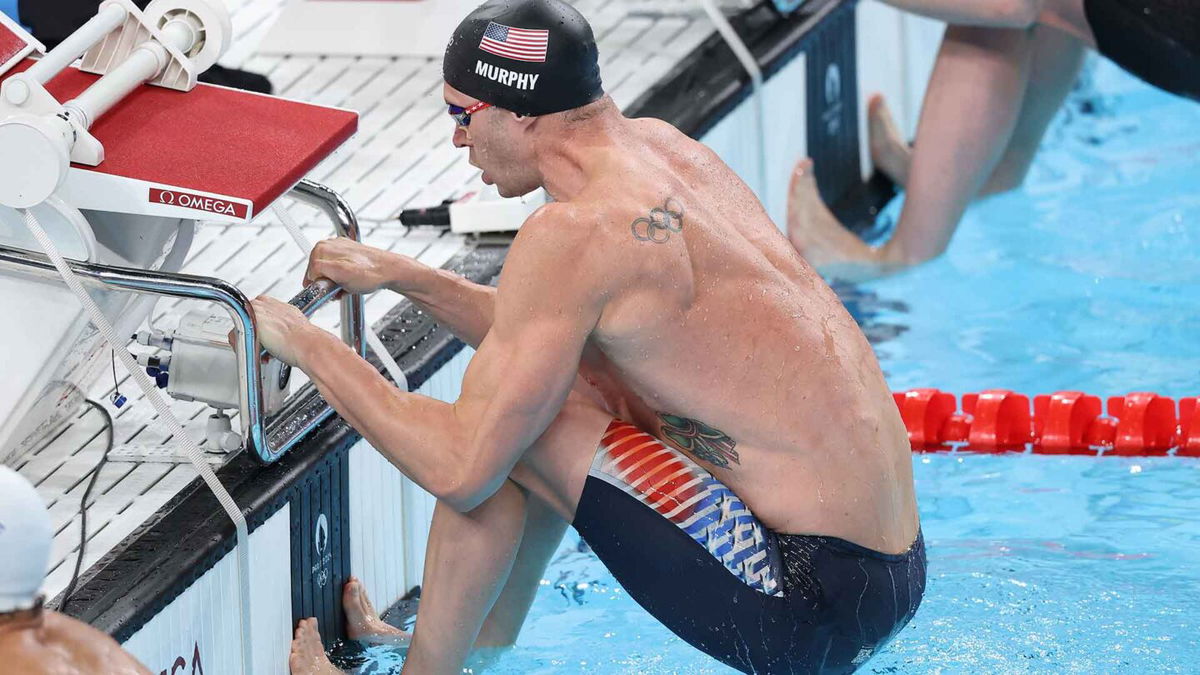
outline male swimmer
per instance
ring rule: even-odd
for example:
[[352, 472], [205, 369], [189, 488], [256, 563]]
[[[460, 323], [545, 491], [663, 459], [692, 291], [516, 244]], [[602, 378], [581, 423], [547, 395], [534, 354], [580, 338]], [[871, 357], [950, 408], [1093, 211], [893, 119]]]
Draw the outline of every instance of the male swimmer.
[[[870, 345], [837, 298], [781, 235], [749, 188], [710, 150], [657, 119], [626, 119], [602, 89], [593, 31], [576, 9], [558, 0], [490, 0], [457, 27], [444, 55], [444, 96], [456, 128], [452, 140], [503, 196], [519, 196], [542, 186], [555, 200], [528, 217], [513, 242], [495, 290], [395, 254], [343, 240], [324, 241], [313, 251], [305, 279], [329, 278], [355, 294], [387, 288], [406, 295], [476, 350], [453, 404], [399, 391], [357, 354], [286, 304], [262, 296], [253, 303], [263, 344], [274, 356], [305, 371], [328, 401], [401, 471], [437, 497], [418, 618], [404, 667], [411, 673], [458, 673], [473, 647], [515, 637], [544, 566], [566, 523], [572, 524], [631, 597], [678, 636], [714, 659], [745, 672], [849, 672], [879, 651], [913, 616], [924, 593], [926, 567], [906, 432]], [[297, 629], [292, 672], [327, 672], [312, 620]]]
[[793, 174], [789, 200], [788, 231], [790, 240], [809, 262], [828, 275], [852, 281], [887, 275], [935, 258], [945, 250], [968, 204], [977, 197], [1011, 190], [1022, 183], [1046, 129], [1078, 75], [1085, 46], [1092, 47], [1147, 83], [1181, 96], [1200, 101], [1200, 3], [1185, 0], [883, 0], [889, 4], [949, 23], [925, 97], [913, 148], [907, 147], [878, 96], [869, 103], [871, 153], [878, 168], [908, 191], [895, 231], [885, 244], [872, 248], [840, 224], [819, 198], [809, 160], [800, 161]]
[[43, 607], [40, 591], [48, 565], [53, 537], [53, 527], [44, 503], [32, 485], [23, 477], [8, 467], [0, 466], [0, 672], [27, 675], [92, 675], [99, 673], [117, 675], [150, 673], [109, 636], [82, 622]]

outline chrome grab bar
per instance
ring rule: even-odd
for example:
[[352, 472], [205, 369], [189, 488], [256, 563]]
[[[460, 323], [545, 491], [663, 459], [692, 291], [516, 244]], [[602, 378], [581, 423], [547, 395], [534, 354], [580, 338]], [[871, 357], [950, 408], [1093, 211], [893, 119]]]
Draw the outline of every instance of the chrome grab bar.
[[[286, 405], [268, 418], [264, 416], [260, 357], [262, 349], [257, 336], [250, 300], [234, 285], [217, 278], [89, 263], [67, 260], [72, 269], [82, 282], [142, 294], [210, 301], [224, 307], [233, 320], [235, 337], [241, 357], [238, 361], [240, 417], [244, 450], [251, 452], [265, 464], [276, 461], [310, 431], [334, 413], [327, 403], [315, 416], [289, 428], [290, 419], [284, 419], [292, 407]], [[360, 233], [356, 217], [343, 199], [329, 188], [305, 179], [291, 189], [289, 196], [317, 207], [331, 220], [338, 235], [360, 241]], [[0, 271], [13, 271], [55, 280], [60, 279], [51, 261], [45, 255], [0, 245]], [[365, 356], [363, 297], [346, 293], [340, 300], [342, 339], [361, 356]], [[290, 302], [308, 315], [333, 298], [340, 289], [321, 279], [303, 290]]]

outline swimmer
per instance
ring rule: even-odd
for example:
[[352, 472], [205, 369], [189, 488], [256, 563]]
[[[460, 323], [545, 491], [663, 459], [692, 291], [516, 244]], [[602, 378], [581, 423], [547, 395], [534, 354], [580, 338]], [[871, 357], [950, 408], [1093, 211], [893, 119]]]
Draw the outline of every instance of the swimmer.
[[1076, 79], [1088, 46], [1148, 83], [1183, 97], [1200, 100], [1200, 9], [1190, 0], [943, 0], [883, 0], [891, 5], [949, 23], [927, 90], [913, 148], [908, 148], [879, 97], [872, 98], [868, 110], [871, 154], [878, 168], [908, 191], [900, 218], [888, 242], [870, 247], [838, 222], [818, 196], [810, 159], [800, 161], [793, 173], [789, 194], [788, 237], [809, 262], [827, 275], [855, 282], [894, 273], [935, 258], [944, 252], [967, 206], [976, 198], [1013, 189], [1022, 183], [1046, 129]]
[[1, 671], [28, 675], [48, 674], [60, 675], [105, 673], [116, 675], [150, 673], [109, 636], [82, 622], [55, 611], [45, 609], [40, 591], [48, 565], [54, 530], [44, 503], [32, 485], [23, 477], [8, 467], [0, 466], [0, 560], [0, 655]]
[[[263, 346], [276, 357], [305, 371], [331, 405], [395, 466], [438, 499], [428, 545], [420, 609], [405, 664], [407, 672], [458, 673], [487, 627], [490, 640], [516, 634], [546, 560], [569, 522], [635, 601], [682, 639], [714, 659], [744, 672], [851, 671], [877, 653], [912, 618], [924, 593], [926, 568], [906, 432], [870, 344], [832, 291], [788, 244], [751, 191], [711, 150], [657, 119], [627, 119], [603, 90], [592, 29], [574, 8], [558, 0], [492, 0], [473, 11], [457, 28], [445, 53], [443, 95], [455, 128], [453, 140], [503, 196], [518, 196], [543, 186], [554, 200], [528, 217], [513, 242], [496, 289], [343, 238], [320, 243], [312, 252], [305, 279], [329, 278], [354, 294], [386, 288], [403, 294], [476, 349], [454, 404], [398, 390], [351, 349], [285, 304], [262, 296], [253, 305]], [[303, 631], [294, 648], [312, 647], [316, 631]], [[327, 663], [311, 663], [294, 672], [321, 672]]]

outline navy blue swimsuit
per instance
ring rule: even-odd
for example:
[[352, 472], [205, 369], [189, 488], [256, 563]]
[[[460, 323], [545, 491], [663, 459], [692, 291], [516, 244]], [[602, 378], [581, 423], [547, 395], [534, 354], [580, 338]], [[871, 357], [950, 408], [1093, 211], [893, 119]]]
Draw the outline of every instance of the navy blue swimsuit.
[[1174, 94], [1200, 101], [1200, 3], [1195, 0], [1084, 0], [1084, 10], [1100, 52], [1126, 70], [1152, 85]]
[[921, 602], [926, 580], [925, 546], [920, 533], [907, 552], [889, 556], [834, 537], [780, 534], [767, 530], [732, 492], [685, 455], [626, 423], [614, 421], [607, 430], [584, 488], [573, 525], [630, 596], [680, 638], [722, 663], [746, 673], [836, 673], [853, 671], [883, 647], [910, 620]]

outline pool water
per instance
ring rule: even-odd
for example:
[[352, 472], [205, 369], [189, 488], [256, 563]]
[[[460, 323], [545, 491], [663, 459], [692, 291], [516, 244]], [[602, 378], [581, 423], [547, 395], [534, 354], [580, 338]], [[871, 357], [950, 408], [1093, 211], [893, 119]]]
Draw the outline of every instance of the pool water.
[[[945, 257], [910, 273], [840, 292], [872, 338], [893, 390], [931, 385], [956, 393], [1000, 387], [1031, 394], [1075, 388], [1104, 396], [1148, 389], [1172, 397], [1200, 394], [1200, 106], [1152, 90], [1098, 59], [1053, 125], [1024, 189], [973, 206]], [[914, 620], [863, 673], [1197, 672], [1200, 663], [1200, 459], [939, 454], [914, 456], [915, 476], [930, 564], [927, 595]], [[549, 569], [519, 643], [486, 670], [498, 673], [731, 673], [670, 634], [624, 594], [597, 559], [570, 534]], [[397, 670], [402, 654], [372, 651], [375, 660], [361, 672]], [[882, 225], [899, 213], [895, 202], [881, 216]]]

